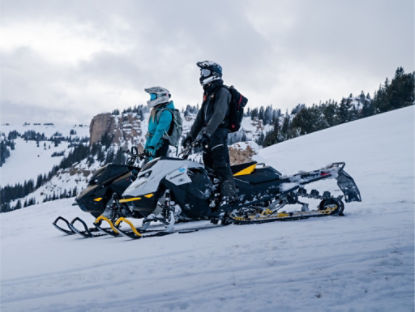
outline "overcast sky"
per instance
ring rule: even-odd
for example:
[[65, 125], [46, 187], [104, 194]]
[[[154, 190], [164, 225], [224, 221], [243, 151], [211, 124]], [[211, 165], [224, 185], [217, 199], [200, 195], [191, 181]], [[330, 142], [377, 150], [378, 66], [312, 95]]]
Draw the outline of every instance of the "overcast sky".
[[169, 88], [177, 107], [200, 104], [202, 90], [198, 80], [199, 71], [195, 64], [199, 60], [214, 60], [222, 65], [225, 83], [234, 85], [247, 96], [251, 107], [270, 104], [285, 111], [300, 103], [308, 105], [330, 99], [339, 100], [350, 93], [358, 94], [363, 90], [372, 94], [387, 77], [392, 78], [397, 67], [402, 65], [407, 73], [414, 70], [414, 0], [306, 0], [268, 1], [220, 0], [200, 1], [193, 0], [109, 1], [68, 0], [37, 1], [0, 0], [1, 122], [48, 121], [78, 123], [88, 123], [95, 114], [145, 103], [147, 98], [143, 88], [158, 85]]

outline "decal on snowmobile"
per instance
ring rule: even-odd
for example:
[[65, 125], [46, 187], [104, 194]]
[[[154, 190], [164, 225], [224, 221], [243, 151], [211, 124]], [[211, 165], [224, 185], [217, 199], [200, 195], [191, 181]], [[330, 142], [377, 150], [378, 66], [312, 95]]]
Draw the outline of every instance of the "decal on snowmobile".
[[191, 183], [192, 181], [187, 174], [187, 169], [183, 167], [182, 167], [178, 169], [166, 176], [166, 180], [172, 183], [177, 186], [188, 183]]
[[257, 163], [256, 165], [256, 163], [254, 164], [249, 166], [245, 168], [234, 174], [232, 175], [235, 176], [248, 175], [253, 173], [255, 171]]
[[125, 203], [133, 201], [139, 200], [143, 199], [140, 197], [137, 197], [133, 198], [129, 198], [121, 199], [120, 198], [119, 203]]

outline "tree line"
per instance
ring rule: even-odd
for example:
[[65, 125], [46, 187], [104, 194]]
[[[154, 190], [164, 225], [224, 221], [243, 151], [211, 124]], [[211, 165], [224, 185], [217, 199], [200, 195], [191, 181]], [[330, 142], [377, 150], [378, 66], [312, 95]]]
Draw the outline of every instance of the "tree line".
[[[347, 98], [343, 98], [338, 104], [336, 101], [329, 101], [308, 107], [302, 104], [297, 106], [290, 115], [288, 113], [281, 117], [273, 118], [273, 129], [260, 137], [257, 143], [264, 146], [268, 146], [302, 135], [310, 133], [340, 124], [407, 106], [414, 104], [414, 81], [415, 73], [405, 73], [403, 67], [398, 67], [391, 82], [387, 78], [375, 93], [372, 100], [369, 94], [364, 95], [363, 90], [360, 95], [356, 98], [351, 95]], [[269, 121], [264, 115], [264, 123]]]

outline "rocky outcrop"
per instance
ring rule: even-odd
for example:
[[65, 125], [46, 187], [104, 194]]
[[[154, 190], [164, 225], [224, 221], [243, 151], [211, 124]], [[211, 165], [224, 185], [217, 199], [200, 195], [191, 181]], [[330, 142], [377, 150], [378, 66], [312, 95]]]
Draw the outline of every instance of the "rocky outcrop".
[[249, 145], [243, 144], [235, 144], [229, 148], [230, 161], [231, 165], [233, 165], [240, 164], [252, 161], [252, 156], [256, 154], [254, 150]]
[[136, 114], [130, 113], [119, 115], [113, 115], [109, 113], [104, 113], [94, 116], [90, 124], [90, 143], [91, 145], [101, 140], [106, 133], [112, 139], [112, 143], [119, 144], [130, 142], [135, 145], [143, 144], [143, 132], [141, 128], [141, 122], [139, 118]]
[[102, 113], [104, 114], [99, 114], [93, 117], [90, 124], [90, 145], [100, 141], [105, 134], [112, 134], [114, 131], [115, 127], [115, 123], [114, 116], [109, 113]]

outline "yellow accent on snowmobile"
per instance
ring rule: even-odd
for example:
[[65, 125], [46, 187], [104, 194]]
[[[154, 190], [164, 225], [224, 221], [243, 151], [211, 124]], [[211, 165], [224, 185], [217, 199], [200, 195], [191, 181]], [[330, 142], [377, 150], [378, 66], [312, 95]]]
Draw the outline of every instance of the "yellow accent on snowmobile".
[[287, 217], [291, 216], [287, 213], [281, 212], [277, 214], [277, 217]]
[[119, 203], [124, 203], [134, 201], [140, 200], [143, 198], [139, 197], [135, 197], [133, 198], [121, 199], [120, 198]]
[[334, 212], [338, 207], [336, 204], [332, 204], [334, 205], [331, 205], [325, 209], [324, 210], [320, 210], [321, 214], [328, 214], [328, 215]]
[[245, 168], [234, 174], [233, 175], [233, 176], [248, 175], [252, 173], [256, 168], [257, 163], [256, 165], [256, 163], [252, 165]]
[[106, 221], [109, 225], [113, 231], [114, 233], [119, 234], [119, 233], [115, 227], [114, 226], [111, 220], [101, 215], [102, 216], [100, 216], [95, 220], [94, 224], [99, 224], [103, 221]]
[[116, 228], [117, 227], [119, 226], [121, 222], [124, 222], [128, 224], [133, 232], [137, 237], [141, 237], [142, 235], [135, 227], [130, 220], [127, 219], [123, 217], [119, 217], [115, 223]]
[[102, 200], [102, 197], [100, 197], [93, 199], [95, 202], [98, 202]]
[[144, 197], [149, 198], [151, 198], [155, 195], [153, 193], [149, 193], [149, 194], [144, 195]]
[[265, 209], [261, 212], [261, 215], [268, 215], [273, 214], [273, 211], [271, 209], [267, 208]]

